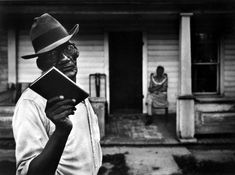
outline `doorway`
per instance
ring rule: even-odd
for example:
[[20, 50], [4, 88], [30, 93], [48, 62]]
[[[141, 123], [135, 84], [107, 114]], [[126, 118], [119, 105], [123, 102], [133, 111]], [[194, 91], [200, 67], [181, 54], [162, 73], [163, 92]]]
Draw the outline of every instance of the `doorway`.
[[142, 91], [142, 42], [143, 44], [142, 37], [142, 32], [135, 32], [111, 32], [109, 35], [109, 52], [110, 58], [109, 56], [110, 78], [110, 113], [142, 113], [142, 102], [143, 98]]

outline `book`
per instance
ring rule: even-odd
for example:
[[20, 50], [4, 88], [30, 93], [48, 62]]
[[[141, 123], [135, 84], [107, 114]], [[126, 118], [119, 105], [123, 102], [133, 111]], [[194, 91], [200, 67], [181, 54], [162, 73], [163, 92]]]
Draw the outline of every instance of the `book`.
[[74, 82], [59, 70], [57, 68], [53, 67], [52, 67], [32, 83], [30, 84], [29, 88], [31, 89], [43, 97], [48, 100], [49, 99], [53, 97], [62, 95], [67, 99], [76, 99], [76, 104], [78, 104], [89, 96], [87, 92], [82, 89]]

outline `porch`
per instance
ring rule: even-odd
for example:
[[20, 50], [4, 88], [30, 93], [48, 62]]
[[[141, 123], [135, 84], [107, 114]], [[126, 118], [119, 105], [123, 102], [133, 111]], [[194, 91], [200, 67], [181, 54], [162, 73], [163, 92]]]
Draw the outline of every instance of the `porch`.
[[[184, 143], [179, 141], [176, 134], [176, 114], [172, 113], [168, 114], [168, 118], [163, 114], [154, 115], [153, 119], [153, 123], [147, 126], [145, 125], [146, 119], [146, 114], [139, 113], [135, 114], [115, 114], [109, 115], [105, 117], [105, 135], [101, 139], [101, 145], [104, 146], [169, 146], [190, 145], [188, 144], [197, 145], [204, 144], [206, 145], [235, 144], [235, 134], [214, 134], [206, 135], [208, 134], [195, 135], [197, 141], [194, 143]], [[12, 117], [14, 109], [14, 106], [0, 106], [0, 149], [14, 149], [14, 145], [15, 147], [11, 125], [12, 121]]]
[[106, 146], [115, 145], [152, 145], [150, 146], [157, 145], [168, 145], [179, 144], [176, 134], [176, 114], [169, 114], [167, 117], [163, 114], [153, 115], [153, 122], [149, 125], [145, 125], [146, 119], [146, 114], [136, 113], [138, 114], [112, 114], [107, 117], [106, 121], [105, 132], [105, 136], [101, 139], [101, 143], [103, 146], [108, 145]]
[[154, 115], [152, 124], [147, 126], [145, 124], [146, 118], [146, 114], [116, 114], [110, 115], [106, 117], [105, 130], [105, 136], [101, 140], [101, 145], [104, 146], [164, 146], [197, 145], [228, 145], [235, 144], [235, 134], [231, 133], [209, 134], [195, 134], [196, 142], [188, 143], [180, 142], [177, 137], [176, 132], [176, 114], [170, 113], [167, 118], [164, 114], [160, 114]]

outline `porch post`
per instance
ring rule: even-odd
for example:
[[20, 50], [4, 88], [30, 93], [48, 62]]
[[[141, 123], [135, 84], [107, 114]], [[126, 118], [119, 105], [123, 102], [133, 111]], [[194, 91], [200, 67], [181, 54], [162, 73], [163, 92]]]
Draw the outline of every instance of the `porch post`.
[[14, 35], [16, 35], [14, 30], [10, 28], [8, 30], [8, 82], [9, 86], [14, 85], [17, 83], [17, 68], [16, 64], [17, 66], [16, 49], [16, 38], [15, 40], [16, 36]]
[[192, 94], [191, 65], [191, 44], [190, 23], [190, 18], [192, 15], [192, 13], [181, 13], [180, 16], [181, 16], [180, 27], [179, 39], [180, 43], [180, 54], [179, 63], [180, 67], [179, 80], [179, 96], [177, 100], [177, 134], [180, 141], [185, 142], [192, 142], [196, 141], [194, 138], [195, 131], [194, 116], [195, 118], [194, 105], [194, 99]]
[[142, 51], [143, 49], [142, 55], [143, 53], [142, 68], [142, 79], [143, 95], [143, 108], [142, 112], [145, 113], [147, 113], [146, 99], [147, 99], [148, 86], [147, 79], [148, 79], [147, 68], [147, 34], [145, 31], [143, 34], [143, 44]]

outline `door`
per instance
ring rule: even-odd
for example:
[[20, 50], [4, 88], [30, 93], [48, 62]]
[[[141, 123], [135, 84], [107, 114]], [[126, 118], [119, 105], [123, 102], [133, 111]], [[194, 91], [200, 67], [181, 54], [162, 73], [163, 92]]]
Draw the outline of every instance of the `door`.
[[110, 56], [109, 60], [110, 74], [110, 113], [142, 113], [142, 32], [114, 32], [109, 34], [109, 52]]

